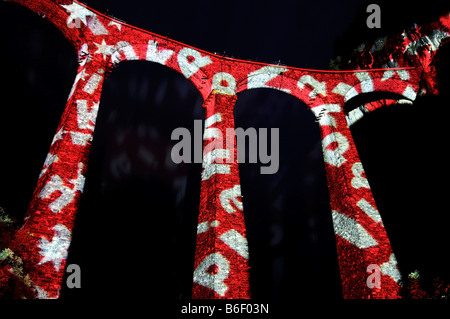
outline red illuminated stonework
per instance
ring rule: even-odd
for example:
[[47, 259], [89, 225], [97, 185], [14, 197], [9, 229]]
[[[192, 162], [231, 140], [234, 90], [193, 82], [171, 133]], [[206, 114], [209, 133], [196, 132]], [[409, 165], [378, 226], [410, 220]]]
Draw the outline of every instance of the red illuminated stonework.
[[[202, 179], [193, 280], [193, 298], [250, 298], [249, 261], [246, 233], [244, 206], [242, 202], [235, 141], [219, 144], [215, 138], [219, 130], [226, 137], [226, 128], [234, 128], [233, 110], [238, 93], [252, 88], [267, 88], [279, 90], [292, 95], [305, 103], [317, 117], [320, 129], [330, 200], [343, 293], [344, 298], [398, 298], [400, 274], [396, 266], [396, 259], [356, 149], [349, 126], [366, 113], [398, 100], [366, 105], [349, 112], [344, 111], [344, 104], [357, 95], [370, 92], [395, 92], [404, 102], [413, 101], [422, 88], [429, 93], [437, 93], [434, 72], [429, 63], [442, 41], [448, 37], [450, 18], [445, 16], [435, 23], [418, 30], [415, 38], [406, 33], [376, 46], [366, 46], [361, 52], [361, 57], [348, 64], [354, 69], [347, 71], [330, 71], [312, 70], [233, 59], [209, 53], [124, 23], [97, 12], [76, 1], [66, 0], [12, 0], [47, 18], [58, 28], [77, 50], [80, 64], [64, 112], [47, 156], [23, 224], [9, 244], [10, 250], [24, 262], [29, 276], [27, 280], [6, 265], [1, 271], [17, 278], [17, 282], [25, 287], [16, 297], [51, 298], [59, 297], [70, 242], [83, 185], [105, 75], [117, 64], [133, 60], [144, 60], [161, 64], [175, 70], [192, 82], [202, 95], [206, 112], [204, 138]], [[371, 289], [366, 286], [367, 266], [379, 265], [381, 272], [381, 288]], [[233, 161], [225, 160], [233, 155]]]

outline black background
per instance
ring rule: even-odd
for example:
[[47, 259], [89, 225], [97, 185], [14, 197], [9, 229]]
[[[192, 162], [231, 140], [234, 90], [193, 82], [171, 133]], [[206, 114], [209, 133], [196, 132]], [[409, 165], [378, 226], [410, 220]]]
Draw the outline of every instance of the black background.
[[[202, 99], [191, 83], [174, 71], [156, 64], [135, 61], [120, 64], [107, 79], [104, 85], [84, 191], [67, 263], [80, 264], [82, 272], [82, 289], [63, 289], [61, 295], [64, 300], [139, 300], [155, 305], [164, 300], [189, 301], [192, 285], [193, 257], [199, 200], [201, 164], [171, 164], [165, 160], [175, 142], [170, 140], [171, 130], [183, 126], [193, 132], [194, 119], [203, 119]], [[258, 300], [276, 300], [283, 305], [293, 301], [337, 301], [341, 299], [339, 276], [318, 127], [314, 117], [300, 101], [279, 91], [259, 89], [239, 93], [235, 111], [236, 127], [280, 128], [280, 170], [274, 175], [259, 175], [260, 164], [239, 164], [250, 254], [252, 296]], [[441, 2], [426, 1], [426, 6], [378, 1], [381, 8], [381, 29], [369, 29], [366, 25], [368, 1], [188, 1], [184, 2], [122, 1], [86, 1], [90, 7], [121, 19], [128, 23], [208, 51], [237, 58], [315, 69], [327, 69], [329, 60], [335, 56], [348, 53], [359, 44], [375, 37], [399, 32], [413, 23], [431, 22], [448, 10]], [[450, 220], [448, 210], [447, 121], [449, 113], [449, 45], [440, 49], [437, 61], [441, 92], [439, 96], [418, 98], [414, 105], [387, 107], [366, 117], [351, 128], [369, 181], [403, 275], [418, 269], [425, 278], [439, 277], [448, 281], [448, 229]], [[2, 74], [0, 121], [0, 138], [3, 146], [0, 158], [0, 205], [13, 217], [22, 220], [75, 76], [77, 64], [75, 52], [64, 38], [50, 23], [16, 4], [2, 2], [0, 6]]]

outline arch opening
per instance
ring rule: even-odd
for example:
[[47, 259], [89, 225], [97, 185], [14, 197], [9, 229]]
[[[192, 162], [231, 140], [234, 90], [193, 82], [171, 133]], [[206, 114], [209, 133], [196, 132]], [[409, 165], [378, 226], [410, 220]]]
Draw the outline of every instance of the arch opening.
[[[239, 163], [241, 186], [249, 247], [250, 275], [252, 298], [275, 298], [335, 299], [341, 294], [335, 242], [330, 212], [329, 199], [320, 139], [319, 127], [308, 107], [295, 97], [276, 90], [256, 89], [239, 93], [234, 112], [236, 129], [240, 127], [246, 132], [255, 131], [260, 146], [262, 129], [267, 129], [268, 133], [266, 144], [268, 152], [274, 157], [276, 150], [274, 143], [278, 143], [279, 168], [272, 174], [261, 174], [261, 167], [268, 165], [261, 161], [259, 151], [251, 137], [246, 137], [245, 150], [245, 161]], [[279, 139], [272, 139], [274, 132], [270, 133], [271, 129], [279, 129]], [[257, 163], [251, 163], [252, 150], [257, 153]], [[238, 157], [241, 150], [238, 144]]]
[[[144, 61], [133, 61], [120, 64], [111, 74], [104, 84], [86, 179], [85, 190], [81, 199], [79, 214], [74, 230], [73, 240], [68, 262], [79, 263], [86, 274], [84, 289], [75, 292], [67, 289], [62, 293], [73, 298], [112, 298], [119, 291], [139, 291], [139, 295], [128, 295], [125, 299], [148, 298], [166, 300], [176, 300], [180, 298], [190, 298], [191, 294], [194, 251], [200, 192], [201, 163], [174, 163], [171, 156], [172, 147], [178, 142], [170, 139], [173, 129], [183, 127], [194, 133], [194, 120], [203, 119], [202, 99], [195, 87], [180, 74], [161, 65]], [[145, 284], [152, 288], [141, 294]]]
[[442, 254], [444, 238], [449, 219], [445, 214], [441, 214], [448, 191], [445, 181], [449, 177], [444, 162], [443, 144], [445, 146], [446, 126], [443, 122], [448, 118], [447, 104], [445, 96], [428, 97], [419, 95], [412, 105], [396, 104], [381, 108], [366, 116], [350, 127], [354, 141], [369, 183], [398, 262], [398, 266], [404, 277], [417, 270], [430, 282], [437, 277], [448, 281], [448, 276], [443, 266], [446, 262]]

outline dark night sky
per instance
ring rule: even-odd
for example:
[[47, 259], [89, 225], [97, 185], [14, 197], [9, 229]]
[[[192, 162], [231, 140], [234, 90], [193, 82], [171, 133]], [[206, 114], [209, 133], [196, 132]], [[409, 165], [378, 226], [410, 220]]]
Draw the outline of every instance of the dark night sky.
[[[121, 64], [112, 73], [104, 85], [87, 177], [68, 262], [80, 264], [83, 274], [83, 288], [78, 290], [63, 289], [64, 298], [148, 298], [157, 290], [161, 299], [189, 298], [199, 194], [201, 164], [168, 165], [165, 160], [173, 143], [169, 136], [176, 127], [192, 128], [194, 119], [203, 119], [202, 98], [187, 80], [176, 72], [155, 64], [135, 61]], [[318, 128], [313, 116], [300, 101], [279, 91], [259, 89], [239, 94], [235, 111], [236, 127], [280, 128], [280, 170], [274, 175], [259, 175], [260, 164], [242, 164], [240, 169], [251, 259], [253, 296], [262, 299], [283, 299], [291, 297], [330, 300], [340, 299], [338, 271]], [[370, 31], [365, 24], [367, 1], [212, 1], [156, 2], [122, 1], [85, 1], [89, 6], [139, 27], [208, 51], [237, 58], [306, 68], [327, 69], [330, 58], [353, 48], [364, 40], [397, 31], [415, 21], [425, 22], [446, 11], [433, 5], [428, 8], [407, 7], [379, 1], [382, 11], [382, 29]], [[448, 60], [448, 48], [441, 53], [440, 74], [443, 82], [440, 97], [421, 98], [412, 107], [401, 106], [379, 111], [355, 125], [352, 131], [378, 205], [404, 274], [419, 268], [425, 275], [447, 277], [448, 264], [442, 256], [448, 242], [446, 232], [450, 221], [445, 208], [448, 186], [442, 183], [448, 176], [443, 153], [445, 118], [448, 113]], [[0, 88], [3, 99], [0, 117], [0, 135], [4, 146], [0, 162], [1, 167], [0, 204], [9, 213], [20, 220], [26, 209], [76, 73], [75, 52], [51, 24], [17, 5], [0, 3], [1, 37], [2, 73], [9, 81]], [[149, 291], [129, 293], [145, 284]]]
[[279, 60], [283, 64], [308, 68], [325, 68], [333, 53], [333, 40], [343, 33], [355, 16], [357, 11], [365, 1], [357, 0], [349, 0], [336, 2], [304, 1], [249, 1], [233, 0], [224, 2], [212, 1], [179, 1], [175, 3], [168, 1], [152, 1], [152, 5], [143, 6], [141, 1], [127, 1], [127, 6], [123, 6], [123, 1], [87, 1], [86, 3], [136, 26], [177, 40], [208, 51], [243, 59], [247, 59], [276, 64]]

